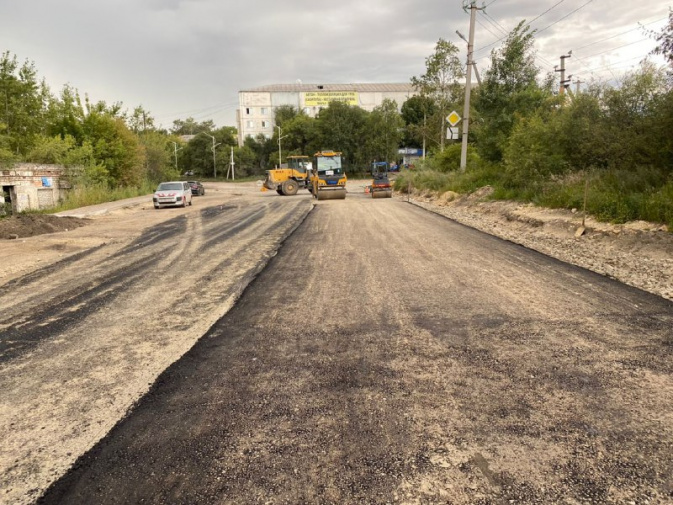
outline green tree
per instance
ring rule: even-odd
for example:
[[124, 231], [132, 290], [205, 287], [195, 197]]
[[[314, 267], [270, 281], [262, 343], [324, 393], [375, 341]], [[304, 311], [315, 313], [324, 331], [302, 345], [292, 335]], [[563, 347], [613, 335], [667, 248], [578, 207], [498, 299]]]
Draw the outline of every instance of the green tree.
[[298, 114], [283, 126], [283, 134], [287, 136], [283, 145], [286, 145], [289, 153], [312, 156], [311, 146], [315, 146], [319, 133], [317, 129], [317, 121], [313, 118], [311, 118], [302, 112]]
[[657, 41], [659, 43], [652, 52], [652, 54], [660, 54], [665, 57], [669, 65], [671, 73], [671, 77], [673, 77], [673, 9], [669, 9], [668, 24], [664, 26], [659, 34], [652, 33]]
[[437, 139], [442, 151], [444, 147], [445, 131], [445, 117], [450, 109], [458, 102], [462, 92], [462, 87], [458, 80], [464, 78], [464, 70], [459, 58], [459, 49], [452, 43], [440, 38], [436, 45], [434, 53], [426, 58], [426, 72], [418, 77], [412, 77], [411, 81], [422, 97], [429, 97], [435, 104], [439, 114], [439, 128], [433, 137]]
[[366, 119], [364, 143], [364, 153], [365, 161], [388, 161], [395, 160], [402, 136], [403, 122], [401, 115], [398, 111], [396, 102], [389, 99], [384, 99], [381, 105], [377, 107], [368, 115]]
[[313, 150], [330, 149], [342, 152], [344, 159], [347, 163], [350, 170], [358, 170], [358, 165], [363, 169], [368, 163], [366, 154], [361, 148], [361, 142], [366, 124], [367, 112], [359, 107], [333, 100], [328, 106], [320, 111], [317, 120], [317, 124], [319, 133]]
[[173, 125], [169, 132], [175, 135], [195, 135], [203, 131], [210, 132], [216, 129], [215, 123], [211, 120], [204, 121], [200, 123], [190, 117], [184, 120], [178, 119], [173, 121]]
[[509, 35], [502, 48], [491, 52], [491, 66], [487, 72], [481, 86], [477, 88], [473, 104], [481, 119], [480, 123], [475, 121], [473, 130], [479, 153], [485, 159], [496, 162], [501, 161], [511, 132], [518, 117], [530, 117], [549, 95], [549, 92], [537, 83], [538, 68], [535, 64], [534, 41], [534, 33], [523, 20]]
[[84, 120], [83, 127], [85, 138], [91, 143], [97, 164], [105, 168], [108, 183], [114, 186], [138, 186], [145, 178], [146, 174], [144, 164], [143, 150], [137, 136], [130, 131], [121, 117], [117, 117], [118, 111], [115, 105], [110, 109], [100, 102], [91, 108]]
[[287, 123], [291, 121], [298, 116], [299, 113], [296, 107], [289, 105], [281, 105], [276, 108], [274, 112], [274, 121], [276, 126], [279, 126], [284, 129]]
[[50, 97], [47, 108], [47, 125], [46, 129], [48, 137], [58, 135], [64, 139], [68, 136], [73, 137], [80, 144], [83, 140], [84, 136], [82, 127], [85, 114], [78, 91], [69, 85], [63, 86], [60, 97]]
[[9, 150], [21, 156], [25, 155], [32, 146], [37, 135], [44, 132], [44, 123], [46, 106], [49, 96], [49, 91], [44, 81], [38, 82], [36, 70], [33, 63], [27, 61], [20, 65], [15, 54], [12, 58], [9, 52], [4, 52], [0, 58], [0, 121], [3, 125], [3, 134], [7, 136]]
[[435, 128], [430, 129], [430, 125], [434, 124], [427, 119], [439, 117], [437, 108], [432, 100], [426, 96], [416, 95], [406, 100], [402, 106], [401, 111], [401, 115], [405, 124], [405, 128], [402, 143], [407, 147], [413, 147], [420, 148], [424, 147], [425, 140]]

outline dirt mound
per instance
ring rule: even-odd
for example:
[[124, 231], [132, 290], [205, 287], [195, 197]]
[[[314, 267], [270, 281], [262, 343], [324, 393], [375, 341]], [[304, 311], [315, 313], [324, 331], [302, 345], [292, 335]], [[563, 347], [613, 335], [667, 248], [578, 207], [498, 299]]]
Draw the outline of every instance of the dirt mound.
[[22, 238], [61, 231], [65, 231], [83, 226], [89, 223], [90, 220], [72, 217], [60, 217], [52, 215], [31, 214], [16, 216], [0, 219], [0, 239], [13, 239]]

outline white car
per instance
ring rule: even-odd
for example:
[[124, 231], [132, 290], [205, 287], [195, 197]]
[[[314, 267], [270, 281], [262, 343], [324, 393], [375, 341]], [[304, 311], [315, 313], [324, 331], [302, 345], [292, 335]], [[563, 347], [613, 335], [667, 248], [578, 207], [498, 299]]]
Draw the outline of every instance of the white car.
[[178, 206], [185, 207], [188, 205], [192, 205], [192, 190], [190, 184], [185, 181], [173, 181], [169, 182], [161, 182], [153, 196], [154, 209], [158, 209], [164, 206]]

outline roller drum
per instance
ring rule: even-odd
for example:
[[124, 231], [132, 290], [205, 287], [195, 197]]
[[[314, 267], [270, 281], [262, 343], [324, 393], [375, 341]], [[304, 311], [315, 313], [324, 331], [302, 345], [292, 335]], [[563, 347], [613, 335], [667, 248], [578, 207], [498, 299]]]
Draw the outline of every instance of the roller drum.
[[317, 199], [319, 200], [346, 199], [346, 188], [341, 188], [343, 189], [318, 190], [317, 195]]
[[388, 189], [384, 190], [379, 190], [373, 191], [371, 192], [372, 198], [392, 198], [392, 191], [391, 189]]

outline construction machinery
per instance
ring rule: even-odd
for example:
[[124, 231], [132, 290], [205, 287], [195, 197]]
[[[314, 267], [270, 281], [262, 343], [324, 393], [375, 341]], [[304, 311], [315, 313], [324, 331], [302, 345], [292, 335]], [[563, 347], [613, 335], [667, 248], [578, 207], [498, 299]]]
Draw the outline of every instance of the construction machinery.
[[310, 190], [314, 197], [319, 200], [340, 199], [346, 199], [346, 184], [347, 180], [342, 163], [341, 152], [329, 151], [319, 151], [314, 156], [314, 161], [310, 178]]
[[375, 162], [372, 163], [371, 172], [373, 178], [369, 189], [372, 198], [392, 198], [392, 186], [388, 176], [389, 166], [387, 162]]
[[266, 171], [266, 177], [261, 191], [271, 190], [275, 190], [278, 194], [287, 196], [297, 194], [299, 189], [309, 189], [310, 181], [309, 181], [312, 165], [309, 156], [297, 155], [292, 155], [287, 157], [287, 166]]

